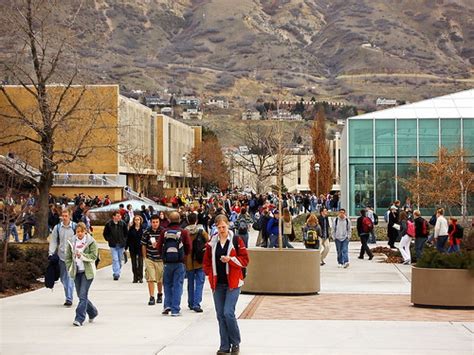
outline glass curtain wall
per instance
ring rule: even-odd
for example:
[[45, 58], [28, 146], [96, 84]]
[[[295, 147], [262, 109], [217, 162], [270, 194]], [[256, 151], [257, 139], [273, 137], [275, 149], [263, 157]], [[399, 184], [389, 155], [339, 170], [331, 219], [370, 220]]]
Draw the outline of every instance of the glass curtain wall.
[[382, 216], [384, 212], [394, 200], [396, 195], [394, 175], [396, 175], [395, 170], [395, 120], [389, 119], [382, 120], [375, 120], [375, 130], [376, 180], [376, 199], [377, 213]]

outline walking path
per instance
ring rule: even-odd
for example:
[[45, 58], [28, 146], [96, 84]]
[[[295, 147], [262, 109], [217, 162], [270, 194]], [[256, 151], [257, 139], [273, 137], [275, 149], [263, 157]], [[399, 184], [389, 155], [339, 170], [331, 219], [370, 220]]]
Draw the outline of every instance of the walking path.
[[[358, 243], [350, 243], [350, 267], [346, 270], [337, 268], [334, 243], [327, 259], [327, 265], [321, 268], [321, 295], [306, 297], [266, 297], [252, 316], [239, 320], [242, 334], [241, 354], [472, 354], [474, 350], [474, 315], [473, 311], [445, 310], [442, 316], [433, 318], [440, 310], [414, 309], [408, 304], [410, 289], [410, 267], [357, 259]], [[64, 297], [61, 283], [56, 285], [54, 291], [43, 289], [0, 300], [0, 351], [2, 355], [21, 354], [214, 354], [219, 344], [218, 330], [210, 290], [206, 282], [203, 304], [204, 313], [198, 314], [183, 308], [181, 317], [161, 316], [161, 305], [147, 306], [148, 296], [146, 284], [133, 284], [131, 269], [128, 262], [119, 281], [113, 281], [110, 267], [99, 270], [90, 291], [90, 298], [99, 309], [99, 316], [94, 324], [85, 323], [83, 327], [73, 327], [74, 308], [63, 308]], [[236, 313], [240, 316], [255, 297], [250, 295], [241, 295]], [[187, 305], [185, 290], [182, 305]], [[257, 239], [253, 233], [250, 246]], [[384, 309], [384, 296], [387, 300]]]

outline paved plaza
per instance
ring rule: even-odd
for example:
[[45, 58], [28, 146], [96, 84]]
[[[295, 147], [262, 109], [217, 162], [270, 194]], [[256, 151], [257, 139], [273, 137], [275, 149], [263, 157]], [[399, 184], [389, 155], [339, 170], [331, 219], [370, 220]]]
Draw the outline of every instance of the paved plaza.
[[[321, 295], [302, 297], [285, 297], [240, 295], [237, 312], [242, 335], [241, 354], [472, 354], [474, 350], [474, 312], [466, 310], [443, 310], [412, 307], [409, 302], [410, 286], [410, 266], [387, 264], [357, 259], [359, 243], [350, 243], [350, 267], [346, 270], [337, 268], [334, 243], [325, 266], [321, 268]], [[91, 288], [90, 297], [100, 312], [96, 322], [79, 328], [73, 327], [74, 308], [64, 308], [63, 285], [57, 284], [53, 290], [43, 289], [0, 300], [1, 327], [0, 351], [2, 355], [21, 354], [214, 354], [219, 344], [218, 329], [210, 290], [206, 282], [203, 304], [204, 313], [198, 314], [183, 308], [181, 317], [173, 318], [161, 315], [161, 305], [149, 306], [146, 284], [133, 284], [130, 264], [126, 264], [123, 275], [118, 282], [112, 280], [110, 267], [99, 270]], [[182, 306], [186, 306], [186, 291], [183, 296]], [[253, 234], [250, 243], [256, 241]]]

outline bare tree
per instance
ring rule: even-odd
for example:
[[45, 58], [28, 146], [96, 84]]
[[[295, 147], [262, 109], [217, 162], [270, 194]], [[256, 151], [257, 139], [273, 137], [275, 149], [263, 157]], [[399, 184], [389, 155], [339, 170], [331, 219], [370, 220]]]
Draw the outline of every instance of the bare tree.
[[136, 150], [127, 152], [123, 155], [124, 161], [130, 168], [134, 174], [134, 183], [135, 191], [139, 189], [144, 191], [145, 195], [148, 194], [148, 186], [145, 184], [143, 182], [148, 175], [147, 173], [153, 162], [152, 158], [150, 154], [144, 153]]
[[[65, 2], [50, 0], [24, 0], [20, 1], [5, 1], [0, 5], [1, 23], [10, 40], [9, 46], [12, 50], [0, 64], [9, 82], [18, 86], [0, 85], [0, 126], [4, 132], [0, 139], [0, 148], [19, 150], [24, 149], [18, 155], [31, 165], [39, 167], [40, 177], [37, 186], [39, 197], [38, 226], [36, 235], [44, 241], [48, 235], [48, 194], [53, 183], [54, 175], [60, 167], [86, 157], [98, 147], [106, 147], [109, 143], [95, 134], [101, 130], [112, 128], [105, 118], [111, 103], [106, 97], [97, 97], [96, 93], [91, 93], [88, 87], [76, 85], [79, 72], [74, 50], [79, 34], [76, 28], [76, 19], [81, 14], [82, 0], [64, 7]], [[62, 85], [50, 86], [56, 82], [64, 83]]]

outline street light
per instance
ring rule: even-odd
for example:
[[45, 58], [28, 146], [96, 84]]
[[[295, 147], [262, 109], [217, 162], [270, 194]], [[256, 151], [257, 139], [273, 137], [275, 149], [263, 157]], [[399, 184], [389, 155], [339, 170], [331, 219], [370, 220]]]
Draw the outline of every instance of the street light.
[[185, 193], [186, 181], [186, 168], [185, 170], [186, 156], [184, 155], [182, 156], [183, 168], [183, 193]]
[[199, 189], [201, 192], [202, 186], [202, 164], [203, 162], [200, 158], [197, 162], [199, 166], [199, 174], [200, 172], [199, 179]]
[[317, 162], [314, 166], [316, 174], [316, 193], [318, 199], [319, 197], [319, 178], [320, 164], [318, 163]]

